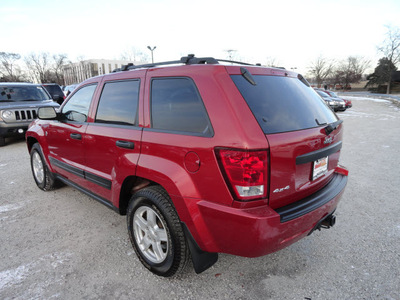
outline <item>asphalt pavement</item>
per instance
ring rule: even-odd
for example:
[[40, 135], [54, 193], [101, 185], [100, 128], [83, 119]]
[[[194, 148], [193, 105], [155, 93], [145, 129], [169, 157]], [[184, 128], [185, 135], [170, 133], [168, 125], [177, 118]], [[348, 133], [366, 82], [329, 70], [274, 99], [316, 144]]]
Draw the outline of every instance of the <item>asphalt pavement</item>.
[[0, 149], [0, 299], [253, 299], [400, 299], [400, 112], [400, 108], [389, 101], [352, 97], [353, 108], [337, 115], [344, 120], [345, 131], [340, 163], [350, 170], [348, 185], [337, 210], [337, 223], [332, 229], [319, 231], [289, 247], [278, 252], [259, 258], [245, 258], [222, 254], [215, 265], [197, 276], [190, 265], [180, 277], [169, 279], [157, 277], [145, 269], [136, 257], [128, 237], [125, 218], [72, 188], [66, 186], [51, 192], [43, 192], [36, 187], [31, 174], [28, 151], [23, 140], [7, 139], [8, 144]]

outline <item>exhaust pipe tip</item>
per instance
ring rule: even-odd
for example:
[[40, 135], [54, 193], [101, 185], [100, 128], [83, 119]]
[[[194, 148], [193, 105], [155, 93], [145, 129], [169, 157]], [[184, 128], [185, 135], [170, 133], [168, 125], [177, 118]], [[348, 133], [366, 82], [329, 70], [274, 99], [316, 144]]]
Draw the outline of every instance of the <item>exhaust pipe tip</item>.
[[329, 228], [334, 226], [336, 222], [336, 216], [332, 214], [333, 215], [330, 215], [321, 222], [321, 227], [324, 228], [328, 229]]
[[323, 219], [318, 222], [314, 228], [310, 231], [308, 235], [311, 235], [315, 230], [328, 229], [334, 226], [336, 222], [336, 216], [331, 213], [331, 214], [327, 216]]

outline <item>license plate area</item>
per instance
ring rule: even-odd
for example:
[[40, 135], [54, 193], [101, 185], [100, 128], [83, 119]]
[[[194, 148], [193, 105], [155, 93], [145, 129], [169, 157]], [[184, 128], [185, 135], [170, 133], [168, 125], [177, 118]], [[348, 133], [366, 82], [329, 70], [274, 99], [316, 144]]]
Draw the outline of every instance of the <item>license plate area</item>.
[[315, 180], [320, 177], [326, 174], [328, 170], [328, 157], [323, 157], [313, 162], [313, 169], [312, 176], [312, 180]]

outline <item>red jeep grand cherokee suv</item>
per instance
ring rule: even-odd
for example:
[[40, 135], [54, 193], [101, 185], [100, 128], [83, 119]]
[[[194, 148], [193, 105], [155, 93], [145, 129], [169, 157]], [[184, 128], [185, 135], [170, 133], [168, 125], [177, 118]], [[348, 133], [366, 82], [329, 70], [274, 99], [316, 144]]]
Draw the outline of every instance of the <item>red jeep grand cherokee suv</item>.
[[347, 182], [347, 170], [338, 165], [342, 144], [343, 128], [342, 122], [313, 90], [302, 76], [286, 70], [247, 65], [223, 65], [213, 58], [198, 58], [190, 55], [178, 61], [138, 66], [128, 65], [109, 74], [92, 78], [82, 83], [65, 101], [58, 112], [51, 108], [39, 109], [39, 119], [32, 123], [26, 135], [34, 179], [41, 190], [51, 190], [57, 181], [61, 181], [89, 195], [122, 215], [126, 214], [129, 236], [138, 257], [145, 267], [160, 276], [171, 276], [182, 270], [191, 255], [196, 273], [202, 272], [216, 262], [219, 252], [248, 257], [258, 257], [281, 249], [308, 235], [315, 229], [328, 228], [334, 224], [334, 212]]

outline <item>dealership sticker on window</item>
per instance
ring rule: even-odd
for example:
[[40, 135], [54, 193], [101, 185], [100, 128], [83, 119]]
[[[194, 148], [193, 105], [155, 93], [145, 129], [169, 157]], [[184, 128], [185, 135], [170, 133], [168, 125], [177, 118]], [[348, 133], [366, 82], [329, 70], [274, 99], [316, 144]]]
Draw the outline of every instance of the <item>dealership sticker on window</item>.
[[328, 157], [323, 157], [313, 162], [313, 175], [312, 180], [314, 180], [322, 176], [327, 172], [328, 168]]

